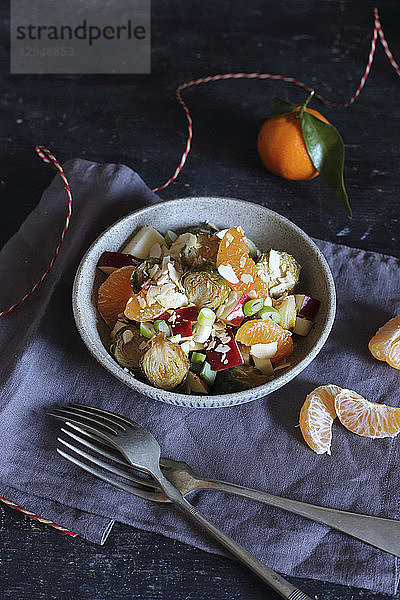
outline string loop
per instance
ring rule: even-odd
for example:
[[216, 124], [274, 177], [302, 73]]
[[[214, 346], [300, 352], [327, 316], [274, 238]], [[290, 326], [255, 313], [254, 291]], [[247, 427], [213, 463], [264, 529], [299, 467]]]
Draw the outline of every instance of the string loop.
[[[176, 98], [185, 113], [187, 124], [187, 139], [185, 148], [178, 165], [170, 178], [163, 184], [153, 189], [153, 193], [164, 189], [174, 181], [182, 170], [191, 149], [193, 134], [193, 122], [188, 108], [182, 97], [182, 92], [192, 87], [207, 83], [230, 79], [246, 79], [277, 80], [295, 85], [309, 92], [314, 91], [308, 85], [294, 78], [277, 74], [263, 73], [229, 73], [208, 76], [187, 82], [179, 85], [176, 91]], [[72, 211], [72, 195], [66, 175], [52, 152], [42, 145], [38, 145], [35, 149], [40, 158], [58, 171], [63, 181], [68, 198], [67, 209], [67, 214], [64, 226], [59, 242], [47, 269], [40, 278], [20, 300], [8, 308], [0, 312], [0, 317], [8, 313], [20, 305], [32, 295], [45, 279], [51, 270], [59, 252], [70, 222]], [[381, 26], [378, 9], [374, 8], [374, 26], [370, 50], [366, 67], [356, 90], [350, 99], [344, 103], [331, 102], [316, 92], [314, 96], [326, 105], [336, 108], [346, 108], [355, 102], [364, 86], [371, 69], [376, 48], [376, 42], [378, 35], [387, 57], [395, 71], [400, 77], [400, 67], [393, 57], [386, 40]]]

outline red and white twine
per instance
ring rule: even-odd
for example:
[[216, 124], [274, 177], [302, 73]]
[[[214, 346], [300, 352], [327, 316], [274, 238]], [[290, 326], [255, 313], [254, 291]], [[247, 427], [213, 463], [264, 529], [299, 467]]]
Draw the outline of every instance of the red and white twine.
[[28, 516], [36, 519], [40, 522], [51, 526], [64, 533], [73, 537], [78, 535], [61, 526], [56, 524], [49, 520], [39, 516], [32, 512], [20, 507], [13, 503], [0, 496], [0, 501], [14, 509], [16, 509], [22, 512]]
[[21, 299], [6, 309], [0, 312], [0, 317], [8, 313], [20, 305], [33, 294], [33, 293], [41, 284], [47, 276], [52, 268], [55, 261], [58, 255], [67, 230], [69, 225], [72, 211], [72, 196], [69, 184], [62, 167], [52, 153], [45, 146], [36, 146], [35, 150], [43, 161], [54, 166], [55, 169], [58, 170], [63, 181], [67, 193], [68, 201], [67, 214], [63, 230], [59, 242], [47, 268], [40, 278], [26, 293]]
[[[154, 193], [170, 185], [177, 178], [185, 163], [191, 148], [193, 134], [192, 119], [188, 108], [181, 95], [181, 92], [191, 87], [206, 83], [230, 79], [247, 79], [276, 80], [281, 81], [295, 85], [309, 92], [313, 91], [313, 88], [294, 78], [277, 74], [263, 73], [230, 73], [204, 77], [181, 84], [176, 91], [176, 99], [182, 107], [186, 116], [187, 122], [187, 139], [186, 146], [181, 158], [178, 166], [172, 176], [165, 183], [158, 187], [153, 189]], [[359, 84], [352, 97], [346, 103], [336, 103], [328, 100], [317, 92], [313, 96], [317, 98], [325, 105], [336, 108], [345, 108], [354, 103], [364, 86], [372, 65], [376, 48], [376, 42], [378, 34], [383, 47], [390, 62], [399, 76], [400, 74], [400, 69], [389, 48], [382, 29], [377, 8], [374, 8], [374, 26], [370, 50], [366, 67]]]
[[[181, 84], [176, 91], [176, 98], [185, 113], [187, 124], [187, 139], [185, 148], [178, 165], [171, 177], [163, 184], [153, 189], [153, 193], [164, 189], [174, 181], [182, 170], [191, 149], [193, 134], [193, 122], [188, 108], [181, 95], [183, 91], [202, 84], [231, 79], [244, 79], [277, 80], [295, 85], [307, 91], [311, 92], [313, 88], [294, 78], [277, 74], [263, 73], [229, 73], [204, 77]], [[53, 154], [45, 146], [36, 146], [35, 150], [44, 162], [53, 166], [59, 173], [63, 181], [68, 200], [66, 218], [59, 242], [47, 268], [40, 278], [21, 299], [6, 309], [0, 312], [0, 318], [19, 306], [32, 295], [45, 279], [51, 270], [58, 255], [70, 222], [72, 210], [72, 196], [69, 184], [63, 169]], [[336, 108], [346, 108], [355, 102], [364, 86], [371, 69], [376, 48], [376, 43], [378, 35], [387, 57], [395, 71], [400, 77], [400, 68], [389, 48], [382, 29], [377, 8], [374, 8], [374, 27], [367, 64], [358, 86], [352, 97], [345, 103], [331, 102], [318, 93], [314, 94], [323, 104]], [[72, 536], [77, 535], [71, 532], [0, 497], [1, 501], [12, 507], [20, 510], [26, 514], [52, 526]]]

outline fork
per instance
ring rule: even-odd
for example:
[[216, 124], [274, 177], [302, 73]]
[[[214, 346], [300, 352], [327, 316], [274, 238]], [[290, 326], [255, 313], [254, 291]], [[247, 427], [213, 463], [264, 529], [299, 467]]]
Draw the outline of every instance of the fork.
[[[347, 534], [353, 537], [396, 556], [400, 557], [400, 521], [323, 507], [281, 497], [273, 495], [263, 491], [252, 489], [231, 483], [202, 477], [193, 470], [187, 463], [161, 457], [160, 464], [168, 478], [179, 490], [184, 497], [192, 491], [203, 489], [212, 489], [234, 494], [273, 506], [307, 518]], [[147, 480], [127, 473], [103, 461], [97, 459], [62, 439], [57, 438], [62, 444], [92, 463], [142, 486], [139, 488], [131, 488], [131, 492], [143, 498], [159, 502], [170, 502], [154, 480]], [[62, 429], [65, 434], [76, 441], [99, 454], [125, 467], [129, 467], [128, 463], [116, 454], [91, 443], [87, 439], [83, 439], [70, 431]], [[71, 424], [74, 429], [95, 441], [104, 444], [104, 440], [79, 428], [79, 426]], [[60, 450], [56, 450], [61, 454], [83, 468], [87, 467], [85, 463], [81, 463], [67, 455]], [[81, 418], [85, 417], [84, 412], [87, 406], [74, 404], [75, 409], [82, 411]], [[100, 478], [99, 472], [90, 471]], [[58, 418], [65, 420], [66, 416], [62, 417], [58, 414]], [[57, 409], [58, 413], [62, 413], [63, 409]], [[151, 489], [145, 490], [143, 486]]]
[[[107, 411], [88, 406], [80, 407], [72, 404], [69, 408], [62, 409], [63, 419], [68, 423], [72, 421], [76, 423], [84, 430], [97, 436], [118, 450], [133, 467], [143, 471], [155, 479], [168, 499], [199, 524], [234, 556], [249, 568], [286, 600], [311, 600], [309, 597], [263, 563], [234, 540], [209, 521], [193, 506], [187, 500], [162, 472], [159, 463], [161, 450], [157, 441], [148, 430], [126, 418]], [[56, 411], [53, 416], [61, 417]], [[87, 415], [82, 420], [82, 412]]]

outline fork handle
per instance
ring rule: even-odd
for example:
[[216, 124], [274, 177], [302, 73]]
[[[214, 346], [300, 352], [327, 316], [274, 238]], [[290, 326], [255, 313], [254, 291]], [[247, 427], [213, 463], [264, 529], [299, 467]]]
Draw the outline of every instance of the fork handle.
[[400, 521], [327, 508], [314, 505], [273, 495], [265, 492], [244, 487], [231, 483], [215, 480], [206, 479], [201, 481], [207, 483], [207, 487], [216, 490], [231, 493], [273, 506], [302, 516], [348, 534], [360, 540], [396, 556], [400, 557]]
[[312, 599], [263, 563], [229, 536], [218, 528], [201, 514], [193, 505], [189, 503], [173, 485], [160, 472], [159, 482], [168, 498], [201, 526], [234, 556], [256, 574], [281, 596], [287, 600], [310, 600]]

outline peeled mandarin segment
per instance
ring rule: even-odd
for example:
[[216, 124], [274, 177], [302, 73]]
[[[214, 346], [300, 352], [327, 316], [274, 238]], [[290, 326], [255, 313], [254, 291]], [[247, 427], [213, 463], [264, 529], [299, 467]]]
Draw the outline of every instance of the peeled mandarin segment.
[[289, 356], [293, 351], [293, 341], [290, 333], [272, 320], [255, 319], [246, 322], [239, 328], [236, 334], [236, 341], [241, 343], [247, 346], [251, 346], [255, 344], [264, 344], [272, 342], [277, 342], [277, 353], [271, 358], [275, 360]]
[[400, 408], [391, 407], [384, 404], [378, 404], [370, 402], [365, 399], [360, 395], [352, 390], [342, 389], [340, 393], [335, 396], [335, 410], [340, 421], [346, 428], [360, 436], [374, 438], [395, 437], [400, 431]]
[[111, 273], [99, 288], [98, 293], [98, 301], [97, 305], [99, 313], [112, 330], [118, 318], [119, 314], [123, 313], [126, 305], [133, 292], [130, 283], [130, 278], [135, 266], [125, 266]]
[[269, 297], [268, 287], [266, 283], [261, 279], [256, 270], [255, 263], [249, 256], [249, 251], [243, 229], [240, 227], [231, 227], [225, 234], [221, 240], [218, 251], [216, 263], [217, 267], [228, 265], [232, 268], [237, 280], [231, 281], [227, 278], [226, 280], [231, 288], [242, 294], [253, 292], [255, 297], [264, 298]]
[[156, 318], [165, 312], [165, 308], [157, 302], [150, 305], [147, 302], [147, 289], [143, 289], [138, 293], [132, 295], [130, 299], [128, 299], [124, 312], [125, 316], [130, 320], [134, 320], [139, 322], [150, 321]]
[[387, 363], [392, 367], [397, 368], [395, 369], [400, 369], [400, 341], [397, 341], [392, 345], [387, 359]]
[[336, 418], [335, 403], [335, 399], [336, 395], [343, 389], [336, 385], [332, 384], [328, 384], [323, 386], [320, 386], [313, 390], [310, 395], [311, 395], [319, 399], [324, 405], [328, 411], [331, 415], [333, 420]]
[[331, 454], [332, 427], [333, 419], [329, 412], [324, 405], [319, 399], [316, 400], [309, 396], [307, 396], [300, 413], [300, 427], [304, 440], [311, 449], [318, 454]]
[[318, 454], [331, 454], [330, 450], [332, 437], [332, 424], [336, 416], [334, 405], [334, 401], [336, 394], [342, 389], [335, 385], [330, 384], [318, 387], [307, 396], [300, 413], [300, 429], [305, 440], [309, 447]]
[[400, 339], [400, 314], [390, 320], [380, 328], [370, 341], [368, 346], [370, 351], [377, 360], [386, 361], [390, 353], [392, 345]]

